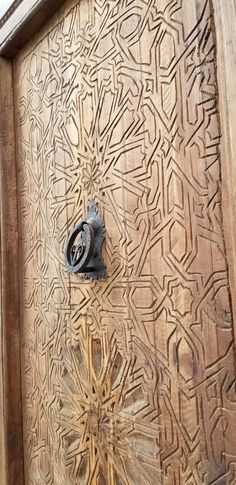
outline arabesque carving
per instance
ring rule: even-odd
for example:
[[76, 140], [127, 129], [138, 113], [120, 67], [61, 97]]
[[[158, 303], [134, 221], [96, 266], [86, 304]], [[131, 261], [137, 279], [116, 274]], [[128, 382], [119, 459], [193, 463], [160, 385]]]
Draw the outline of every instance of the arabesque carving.
[[[25, 433], [26, 483], [62, 485], [66, 484], [179, 485], [236, 483], [236, 435], [235, 352], [221, 211], [221, 163], [219, 155], [220, 133], [218, 117], [214, 37], [209, 0], [81, 0], [18, 56], [15, 69], [20, 211], [23, 264], [22, 306], [24, 418]], [[102, 217], [109, 228], [103, 253], [109, 276], [105, 281], [82, 281], [65, 271], [63, 252], [68, 229], [82, 218], [91, 197], [98, 201]]]

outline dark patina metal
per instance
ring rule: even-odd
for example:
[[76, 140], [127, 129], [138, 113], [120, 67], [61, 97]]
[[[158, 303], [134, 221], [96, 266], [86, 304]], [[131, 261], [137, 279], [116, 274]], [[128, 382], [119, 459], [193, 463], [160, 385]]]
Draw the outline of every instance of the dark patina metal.
[[105, 231], [104, 223], [97, 211], [95, 201], [90, 201], [88, 207], [88, 213], [85, 219], [77, 224], [74, 229], [70, 232], [66, 246], [65, 253], [65, 261], [68, 271], [72, 273], [82, 273], [84, 279], [100, 278], [106, 276], [106, 269], [102, 257], [101, 251], [104, 238], [104, 229]]

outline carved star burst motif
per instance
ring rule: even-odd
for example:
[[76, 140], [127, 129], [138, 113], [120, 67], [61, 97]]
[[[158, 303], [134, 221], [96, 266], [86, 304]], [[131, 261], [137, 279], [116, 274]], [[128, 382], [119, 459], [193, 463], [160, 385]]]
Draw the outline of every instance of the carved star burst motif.
[[[144, 415], [150, 408], [147, 391], [141, 379], [136, 379], [135, 360], [121, 354], [114, 337], [108, 342], [106, 337], [87, 331], [79, 343], [67, 348], [66, 356], [61, 366], [60, 387], [63, 391], [57, 397], [56, 405], [57, 409], [56, 418], [62, 438], [62, 451], [66, 464], [73, 464], [68, 479], [68, 483], [74, 483], [75, 478], [80, 485], [92, 483], [104, 484], [112, 482], [121, 485], [126, 485], [146, 483], [150, 484], [150, 473], [147, 473], [145, 460], [153, 460], [158, 452], [157, 437], [148, 435], [142, 429]], [[160, 470], [156, 469], [153, 478], [158, 485]]]
[[99, 164], [95, 158], [92, 159], [88, 161], [87, 161], [85, 165], [82, 170], [82, 183], [84, 187], [84, 191], [85, 190], [90, 194], [97, 192], [100, 184], [102, 172], [99, 168]]

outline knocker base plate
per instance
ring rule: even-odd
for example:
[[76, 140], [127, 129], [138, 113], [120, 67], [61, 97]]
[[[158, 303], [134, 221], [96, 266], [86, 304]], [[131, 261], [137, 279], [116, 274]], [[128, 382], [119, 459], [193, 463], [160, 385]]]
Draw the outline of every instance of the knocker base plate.
[[81, 274], [82, 278], [86, 280], [91, 279], [105, 278], [107, 275], [106, 269], [101, 252], [104, 239], [104, 234], [105, 228], [103, 220], [97, 211], [96, 205], [94, 201], [90, 201], [88, 207], [88, 213], [84, 220], [78, 223], [72, 231], [70, 232], [66, 246], [65, 253], [65, 263], [68, 271], [77, 274]]

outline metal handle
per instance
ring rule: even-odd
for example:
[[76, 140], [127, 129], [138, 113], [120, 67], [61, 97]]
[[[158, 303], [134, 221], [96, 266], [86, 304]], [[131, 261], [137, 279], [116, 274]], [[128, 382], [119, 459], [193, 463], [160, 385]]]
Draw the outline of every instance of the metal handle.
[[86, 268], [88, 263], [92, 256], [94, 252], [95, 238], [94, 230], [93, 226], [85, 221], [82, 221], [72, 230], [69, 236], [66, 248], [65, 255], [66, 264], [69, 271], [73, 273], [83, 273]]

